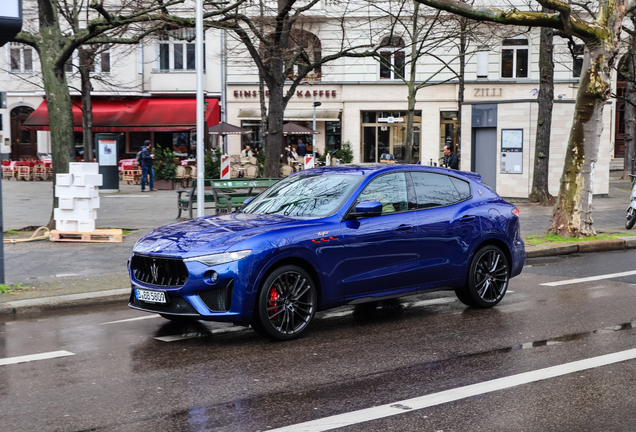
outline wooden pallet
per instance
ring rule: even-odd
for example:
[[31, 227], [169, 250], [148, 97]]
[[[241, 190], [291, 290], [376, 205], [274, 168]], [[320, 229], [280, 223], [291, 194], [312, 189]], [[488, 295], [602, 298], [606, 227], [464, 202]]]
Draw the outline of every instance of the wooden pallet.
[[53, 241], [82, 242], [112, 242], [121, 243], [123, 240], [123, 234], [122, 229], [100, 229], [89, 233], [70, 232], [66, 232], [55, 230], [50, 230], [50, 240]]

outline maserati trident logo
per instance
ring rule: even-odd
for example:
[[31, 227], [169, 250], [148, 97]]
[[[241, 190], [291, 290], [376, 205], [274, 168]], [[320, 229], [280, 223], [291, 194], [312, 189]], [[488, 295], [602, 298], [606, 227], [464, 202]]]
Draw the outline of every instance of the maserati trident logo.
[[154, 282], [156, 283], [159, 275], [158, 274], [159, 267], [157, 265], [153, 260], [153, 264], [150, 267], [152, 277]]

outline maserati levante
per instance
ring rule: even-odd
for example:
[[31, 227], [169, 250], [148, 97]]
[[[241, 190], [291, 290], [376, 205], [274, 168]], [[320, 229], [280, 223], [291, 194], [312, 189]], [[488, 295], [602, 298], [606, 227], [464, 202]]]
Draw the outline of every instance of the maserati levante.
[[525, 257], [524, 244], [520, 236], [519, 211], [484, 184], [478, 174], [417, 165], [385, 165], [328, 167], [300, 171], [289, 176], [262, 192], [234, 213], [199, 218], [171, 224], [153, 230], [138, 240], [128, 264], [132, 288], [129, 306], [174, 320], [208, 320], [250, 325], [260, 334], [278, 340], [294, 340], [306, 331], [318, 311], [346, 304], [355, 304], [438, 290], [454, 290], [460, 301], [469, 307], [486, 308], [497, 305], [505, 295], [510, 279], [521, 272]]

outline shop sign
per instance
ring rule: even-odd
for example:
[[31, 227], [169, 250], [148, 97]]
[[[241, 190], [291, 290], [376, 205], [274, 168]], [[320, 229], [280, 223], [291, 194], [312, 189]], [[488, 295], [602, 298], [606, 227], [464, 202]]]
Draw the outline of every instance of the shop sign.
[[[313, 97], [320, 98], [324, 97], [329, 98], [336, 97], [338, 91], [334, 90], [297, 90], [294, 96], [301, 98], [311, 98]], [[235, 98], [258, 98], [261, 91], [255, 90], [234, 90], [233, 94]], [[265, 90], [265, 97], [269, 97], [269, 90]]]
[[474, 88], [474, 97], [502, 97], [502, 88]]
[[385, 118], [378, 118], [378, 122], [385, 123], [391, 123], [400, 122], [404, 122], [404, 118], [387, 117]]

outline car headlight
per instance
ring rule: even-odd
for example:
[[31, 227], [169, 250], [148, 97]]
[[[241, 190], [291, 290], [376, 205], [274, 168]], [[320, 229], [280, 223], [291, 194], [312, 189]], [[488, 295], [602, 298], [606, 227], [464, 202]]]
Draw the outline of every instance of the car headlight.
[[248, 256], [252, 251], [250, 250], [241, 250], [243, 251], [238, 251], [221, 253], [201, 256], [184, 259], [185, 262], [194, 262], [194, 261], [202, 263], [208, 266], [212, 266], [240, 260]]

